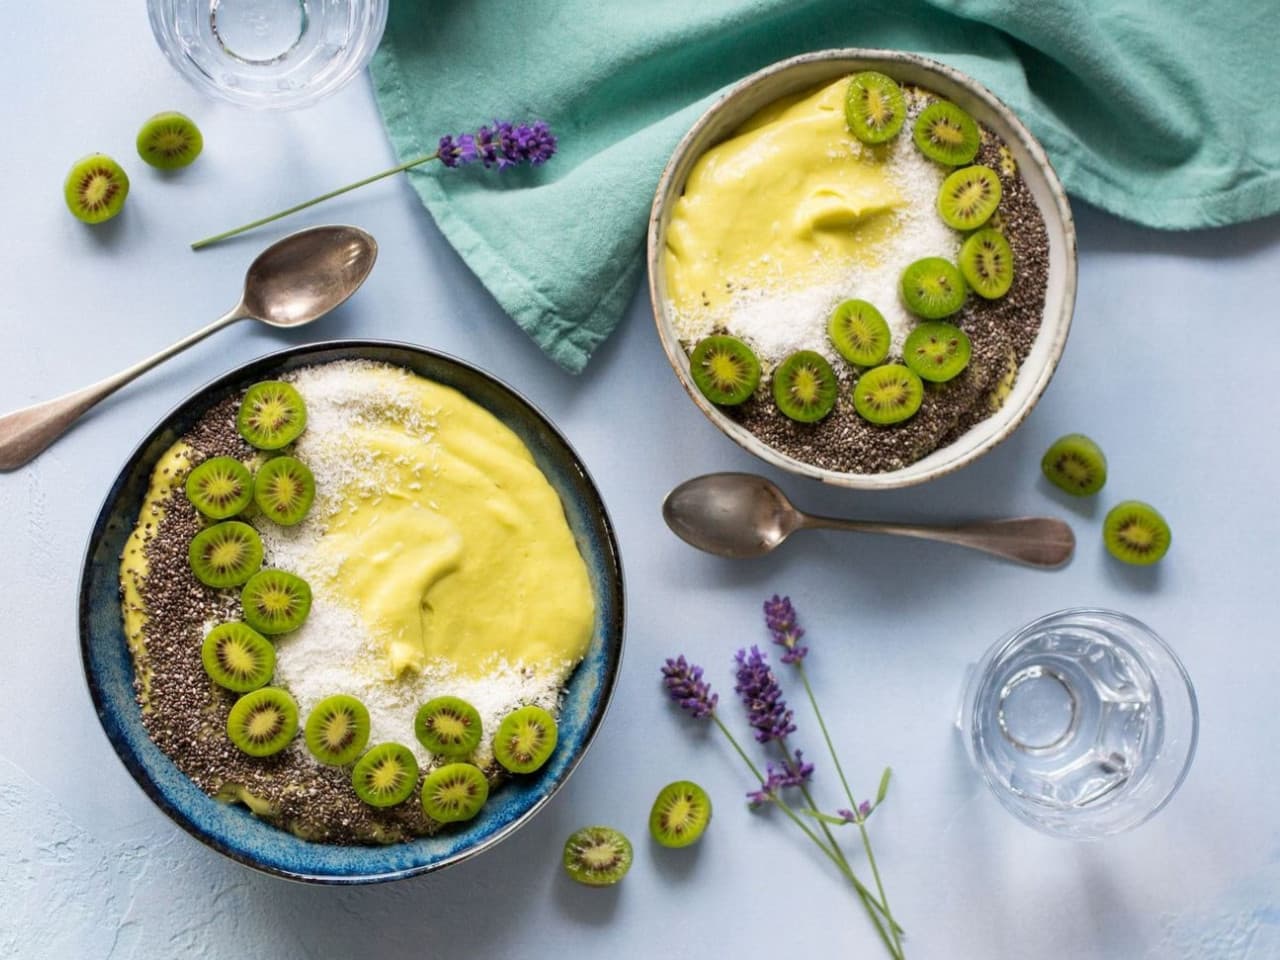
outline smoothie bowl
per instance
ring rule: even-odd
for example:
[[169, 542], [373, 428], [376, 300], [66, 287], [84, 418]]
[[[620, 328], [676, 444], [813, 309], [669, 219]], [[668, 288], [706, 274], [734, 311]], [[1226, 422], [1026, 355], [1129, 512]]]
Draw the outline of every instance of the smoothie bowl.
[[924, 482], [973, 461], [1009, 435], [1031, 410], [1050, 379], [1064, 347], [1075, 299], [1075, 232], [1066, 196], [1042, 149], [1018, 119], [985, 88], [942, 63], [895, 51], [834, 50], [786, 60], [743, 80], [712, 106], [680, 143], [657, 188], [648, 237], [650, 294], [661, 341], [674, 370], [693, 401], [723, 432], [758, 457], [793, 472], [848, 487], [880, 490]]
[[81, 588], [81, 650], [91, 693], [108, 738], [144, 790], [179, 824], [220, 851], [259, 869], [296, 879], [343, 884], [390, 879], [433, 870], [482, 851], [527, 821], [564, 782], [587, 748], [608, 706], [621, 652], [624, 597], [617, 548], [604, 506], [580, 461], [547, 419], [502, 383], [454, 359], [408, 346], [351, 341], [296, 348], [252, 362], [203, 389], [166, 418], [131, 457], [102, 509], [89, 546]]

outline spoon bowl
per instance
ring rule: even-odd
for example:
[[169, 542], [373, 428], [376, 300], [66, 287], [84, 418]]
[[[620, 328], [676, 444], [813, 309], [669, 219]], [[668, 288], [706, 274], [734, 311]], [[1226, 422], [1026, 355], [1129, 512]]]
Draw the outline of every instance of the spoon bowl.
[[377, 244], [367, 232], [351, 226], [323, 226], [300, 232], [284, 238], [266, 249], [255, 259], [246, 272], [244, 292], [241, 303], [245, 314], [273, 327], [284, 328], [300, 326], [319, 318], [343, 303], [360, 287], [372, 269], [377, 255]]

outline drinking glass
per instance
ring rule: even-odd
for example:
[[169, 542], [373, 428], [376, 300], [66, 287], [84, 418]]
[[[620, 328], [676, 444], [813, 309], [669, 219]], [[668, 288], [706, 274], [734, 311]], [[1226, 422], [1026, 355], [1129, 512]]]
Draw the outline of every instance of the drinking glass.
[[1160, 810], [1183, 782], [1195, 752], [1199, 715], [1191, 680], [1172, 649], [1146, 625], [1120, 612], [1080, 607], [1047, 615], [1001, 638], [970, 671], [957, 720], [971, 761], [1000, 802], [1019, 819], [1045, 832], [1075, 839], [1095, 839], [1138, 826]]
[[341, 88], [368, 64], [381, 38], [386, 23], [388, 0], [148, 0], [149, 19], [158, 44], [171, 62], [188, 81], [208, 95], [245, 106], [259, 108], [295, 108], [311, 104]]

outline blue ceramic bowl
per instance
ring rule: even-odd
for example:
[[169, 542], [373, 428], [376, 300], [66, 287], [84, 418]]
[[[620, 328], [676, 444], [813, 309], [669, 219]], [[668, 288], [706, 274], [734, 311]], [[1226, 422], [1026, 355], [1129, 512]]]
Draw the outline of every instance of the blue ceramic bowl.
[[[89, 689], [104, 730], [126, 767], [151, 799], [180, 826], [219, 852], [257, 869], [291, 879], [330, 884], [368, 883], [402, 878], [443, 868], [494, 846], [534, 816], [567, 779], [585, 754], [604, 716], [613, 690], [622, 652], [624, 612], [623, 578], [614, 532], [599, 493], [575, 452], [548, 419], [510, 387], [472, 366], [442, 354], [403, 344], [373, 341], [336, 341], [279, 351], [239, 367], [195, 393], [166, 417], [130, 456], [106, 498], [89, 541], [80, 588], [80, 625], [82, 658]], [[568, 521], [589, 569], [596, 605], [596, 625], [587, 655], [572, 676], [565, 694], [556, 753], [536, 775], [503, 783], [476, 819], [431, 837], [384, 847], [330, 845], [304, 841], [255, 817], [242, 806], [218, 802], [196, 787], [147, 736], [134, 695], [132, 661], [124, 638], [118, 591], [118, 558], [134, 524], [157, 458], [214, 404], [250, 385], [306, 365], [342, 359], [364, 359], [394, 364], [454, 388], [496, 416], [522, 439], [562, 500]]]

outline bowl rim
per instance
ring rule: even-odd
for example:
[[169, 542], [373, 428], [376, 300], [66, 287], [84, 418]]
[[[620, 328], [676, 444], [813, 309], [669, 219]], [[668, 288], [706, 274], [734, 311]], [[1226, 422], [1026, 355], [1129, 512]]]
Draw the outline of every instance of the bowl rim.
[[[539, 407], [503, 379], [449, 353], [401, 341], [367, 338], [352, 338], [320, 341], [287, 347], [238, 363], [184, 396], [159, 419], [128, 454], [103, 499], [85, 545], [77, 589], [77, 624], [82, 672], [100, 727], [116, 754], [139, 787], [170, 820], [205, 845], [232, 860], [270, 876], [316, 885], [347, 886], [386, 882], [435, 872], [469, 859], [496, 846], [532, 820], [570, 779], [594, 742], [612, 704], [625, 652], [626, 599], [625, 580], [616, 529], [599, 489], [581, 457], [553, 420]], [[523, 405], [563, 446], [592, 497], [602, 530], [607, 580], [615, 585], [616, 609], [602, 633], [617, 635], [616, 647], [607, 653], [612, 666], [602, 679], [599, 706], [587, 722], [580, 747], [558, 778], [517, 817], [472, 845], [433, 862], [363, 874], [305, 872], [269, 864], [210, 835], [179, 806], [169, 800], [127, 742], [112, 731], [108, 705], [97, 674], [91, 669], [89, 581], [95, 552], [111, 520], [111, 509], [131, 469], [185, 407], [242, 379], [249, 369], [277, 370], [284, 362], [313, 353], [356, 352], [346, 359], [358, 359], [364, 349], [401, 350], [424, 355], [479, 377]], [[282, 829], [262, 821], [271, 830]]]
[[[834, 48], [797, 55], [769, 65], [742, 78], [718, 96], [680, 140], [662, 172], [652, 201], [647, 236], [648, 295], [660, 344], [682, 388], [702, 413], [725, 435], [760, 460], [792, 473], [836, 486], [864, 490], [887, 490], [919, 485], [954, 472], [982, 457], [1009, 437], [1033, 411], [1055, 373], [1069, 335], [1077, 291], [1077, 247], [1075, 226], [1066, 191], [1041, 144], [1012, 109], [976, 79], [938, 60], [905, 51], [876, 48]], [[850, 473], [818, 467], [780, 452], [735, 423], [702, 396], [681, 365], [688, 357], [677, 336], [667, 334], [666, 307], [659, 294], [658, 277], [662, 267], [660, 237], [665, 209], [674, 199], [675, 175], [695, 142], [709, 125], [743, 93], [758, 84], [801, 66], [852, 60], [849, 71], [877, 68], [878, 63], [906, 64], [939, 75], [961, 87], [1002, 118], [1044, 176], [1065, 237], [1063, 299], [1057, 325], [1046, 356], [1023, 403], [1004, 426], [951, 459], [917, 475], [902, 476], [915, 465], [877, 473]], [[956, 440], [931, 452], [955, 447]]]

